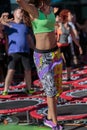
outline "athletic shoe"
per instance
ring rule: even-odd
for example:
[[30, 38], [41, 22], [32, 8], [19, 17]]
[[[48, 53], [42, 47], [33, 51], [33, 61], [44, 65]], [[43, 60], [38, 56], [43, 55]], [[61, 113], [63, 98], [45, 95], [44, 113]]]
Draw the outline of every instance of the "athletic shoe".
[[3, 96], [8, 95], [8, 92], [7, 91], [3, 91], [2, 94]]
[[35, 92], [34, 89], [27, 90], [26, 88], [26, 94], [33, 94]]
[[52, 126], [52, 130], [63, 130], [63, 127], [61, 125], [57, 125], [53, 127]]
[[44, 126], [45, 125], [52, 128], [56, 126], [55, 125], [52, 121], [53, 120], [49, 120], [45, 118], [43, 124], [44, 122]]

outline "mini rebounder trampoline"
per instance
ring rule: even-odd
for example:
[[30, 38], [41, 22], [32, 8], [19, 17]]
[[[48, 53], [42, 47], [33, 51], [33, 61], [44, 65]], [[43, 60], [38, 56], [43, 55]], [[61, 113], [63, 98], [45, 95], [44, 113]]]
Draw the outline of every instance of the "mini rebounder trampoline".
[[70, 90], [63, 92], [62, 93], [60, 96], [60, 98], [68, 101], [72, 101], [78, 99], [80, 99], [87, 98], [87, 89], [85, 88], [83, 89], [76, 89]]
[[22, 112], [26, 112], [27, 114], [27, 123], [29, 120], [29, 112], [34, 109], [37, 108], [42, 104], [46, 103], [45, 100], [45, 99], [37, 97], [36, 98], [32, 98], [26, 97], [27, 98], [23, 97], [25, 98], [17, 98], [10, 100], [0, 101], [0, 114], [7, 115], [18, 113]]
[[71, 76], [71, 80], [69, 81], [67, 81], [67, 75], [66, 74], [62, 75], [62, 84], [65, 85], [72, 84], [76, 81], [80, 80], [84, 78], [86, 78], [87, 74], [83, 74], [79, 73], [80, 74], [72, 74]]
[[[19, 89], [26, 88], [26, 83], [25, 82], [21, 82], [17, 84], [14, 84], [10, 86], [9, 87], [10, 90]], [[0, 84], [0, 91], [3, 91], [4, 89], [4, 83]]]
[[73, 87], [76, 88], [87, 88], [87, 78], [83, 78], [83, 79], [78, 80], [72, 83]]
[[[80, 119], [87, 118], [87, 103], [86, 102], [84, 103], [79, 102], [81, 103], [70, 103], [70, 102], [62, 105], [58, 105], [57, 107], [58, 111], [57, 109], [58, 112], [57, 117], [58, 121], [63, 121], [72, 120], [76, 120]], [[43, 119], [46, 115], [47, 117], [47, 110], [48, 112], [47, 106], [44, 106], [44, 107], [31, 111], [30, 114], [33, 118], [38, 119]]]

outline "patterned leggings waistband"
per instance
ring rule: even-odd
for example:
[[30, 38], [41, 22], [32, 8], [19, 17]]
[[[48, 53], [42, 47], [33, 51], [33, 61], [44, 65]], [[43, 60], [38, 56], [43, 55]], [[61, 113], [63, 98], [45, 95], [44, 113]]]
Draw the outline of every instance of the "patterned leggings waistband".
[[46, 53], [53, 52], [59, 49], [58, 48], [57, 46], [54, 48], [46, 50], [42, 50], [35, 48], [35, 52], [40, 53]]

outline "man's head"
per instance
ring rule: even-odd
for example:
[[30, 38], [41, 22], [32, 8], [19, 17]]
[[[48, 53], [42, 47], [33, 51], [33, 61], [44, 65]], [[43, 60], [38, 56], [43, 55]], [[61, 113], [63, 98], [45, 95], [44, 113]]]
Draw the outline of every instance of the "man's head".
[[14, 21], [15, 19], [21, 21], [23, 20], [23, 12], [22, 8], [16, 8], [14, 11], [13, 15], [14, 17]]

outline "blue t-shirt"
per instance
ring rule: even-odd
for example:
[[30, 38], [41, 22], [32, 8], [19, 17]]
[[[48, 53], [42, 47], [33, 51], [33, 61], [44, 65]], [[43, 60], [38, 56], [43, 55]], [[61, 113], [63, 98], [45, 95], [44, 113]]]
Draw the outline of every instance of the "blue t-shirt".
[[5, 32], [7, 33], [8, 37], [8, 54], [15, 53], [29, 53], [29, 44], [27, 38], [28, 33], [29, 35], [29, 29], [25, 24], [21, 23], [16, 23], [12, 22], [8, 24], [12, 25], [10, 26], [12, 27], [5, 26]]

